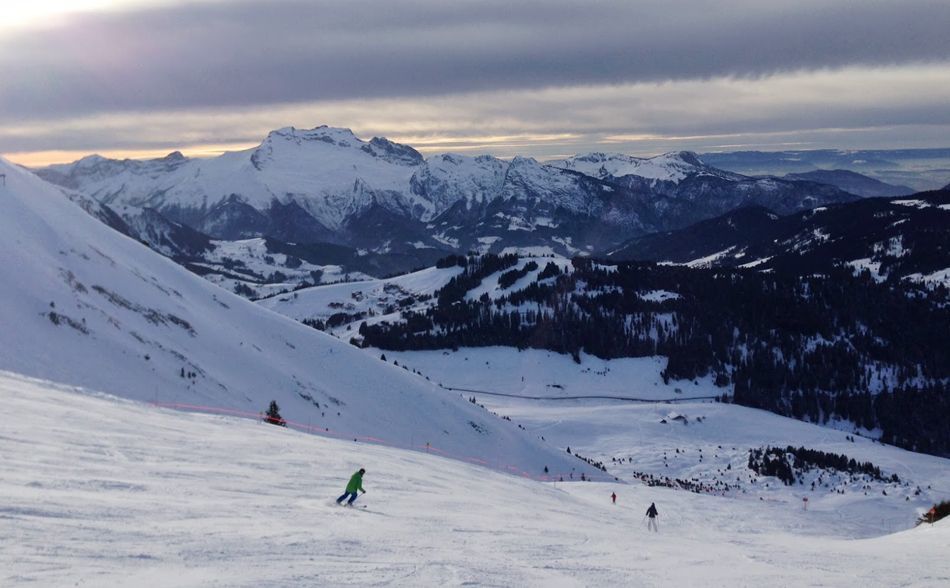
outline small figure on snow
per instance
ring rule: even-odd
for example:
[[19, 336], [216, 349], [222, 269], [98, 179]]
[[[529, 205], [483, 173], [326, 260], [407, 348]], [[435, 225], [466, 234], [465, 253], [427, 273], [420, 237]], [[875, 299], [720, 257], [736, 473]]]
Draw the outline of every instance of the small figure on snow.
[[347, 506], [351, 506], [358, 496], [357, 491], [365, 494], [365, 491], [362, 486], [362, 479], [366, 469], [361, 468], [360, 470], [353, 474], [348, 483], [345, 490], [345, 493], [336, 500], [337, 504], [341, 504], [343, 500], [348, 499]]
[[929, 523], [932, 524], [936, 521], [938, 515], [936, 505], [935, 505], [926, 513], [926, 518]]
[[617, 495], [614, 491], [611, 495], [612, 503], [615, 504], [616, 504]]
[[652, 529], [656, 532], [658, 532], [658, 527], [656, 519], [658, 516], [658, 512], [655, 506], [655, 503], [651, 503], [651, 504], [647, 511], [646, 510], [646, 515], [649, 519], [648, 526], [648, 530]]

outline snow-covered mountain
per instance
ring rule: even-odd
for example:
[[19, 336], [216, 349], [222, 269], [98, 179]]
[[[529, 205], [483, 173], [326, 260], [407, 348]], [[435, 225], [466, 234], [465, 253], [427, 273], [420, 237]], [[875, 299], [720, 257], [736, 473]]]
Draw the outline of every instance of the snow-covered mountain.
[[678, 183], [688, 177], [696, 175], [705, 175], [739, 181], [745, 178], [741, 175], [714, 168], [703, 163], [696, 153], [685, 151], [664, 154], [650, 158], [639, 158], [623, 154], [595, 152], [549, 162], [554, 167], [576, 171], [594, 177], [606, 180], [632, 176], [658, 181]]
[[0, 369], [80, 386], [138, 400], [205, 405], [258, 412], [276, 399], [284, 417], [345, 434], [403, 439], [424, 438], [454, 451], [486, 455], [509, 455], [524, 467], [541, 468], [544, 462], [574, 461], [524, 436], [522, 432], [451, 393], [447, 393], [422, 378], [371, 357], [348, 344], [276, 314], [226, 292], [97, 220], [64, 196], [60, 189], [0, 158], [0, 172], [7, 177], [0, 198]]
[[762, 207], [749, 207], [675, 231], [658, 233], [636, 238], [609, 253], [610, 258], [620, 260], [643, 260], [683, 264], [695, 267], [731, 267], [754, 268], [761, 271], [790, 271], [803, 275], [825, 272], [835, 266], [848, 265], [858, 272], [869, 271], [879, 282], [891, 277], [933, 283], [950, 284], [950, 190], [940, 190], [896, 198], [874, 198], [825, 207], [782, 217]]
[[354, 335], [353, 326], [365, 321], [371, 324], [387, 320], [399, 321], [403, 310], [413, 310], [422, 312], [431, 307], [435, 293], [461, 272], [462, 268], [453, 266], [441, 268], [433, 267], [391, 278], [334, 284], [304, 289], [259, 300], [257, 304], [299, 321], [305, 321], [322, 326], [326, 330], [339, 336]]
[[380, 138], [364, 141], [348, 130], [323, 126], [308, 130], [288, 128], [273, 131], [255, 148], [210, 159], [188, 159], [177, 153], [152, 161], [119, 161], [90, 156], [72, 164], [51, 166], [37, 172], [47, 180], [78, 191], [113, 209], [134, 226], [149, 222], [131, 220], [149, 210], [216, 239], [241, 239], [264, 236], [292, 243], [336, 243], [382, 254], [411, 255], [424, 249], [500, 251], [507, 247], [545, 247], [562, 254], [589, 253], [635, 235], [681, 227], [744, 205], [757, 204], [788, 212], [855, 198], [841, 190], [812, 182], [751, 178], [705, 166], [694, 153], [678, 152], [643, 160], [623, 155], [589, 154], [547, 164], [519, 156], [507, 162], [490, 156], [436, 155], [425, 159], [411, 147]]

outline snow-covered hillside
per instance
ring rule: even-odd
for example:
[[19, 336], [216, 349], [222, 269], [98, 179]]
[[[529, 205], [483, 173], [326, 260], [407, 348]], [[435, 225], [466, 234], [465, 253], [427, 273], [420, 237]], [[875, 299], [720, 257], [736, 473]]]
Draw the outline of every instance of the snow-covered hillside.
[[201, 260], [189, 263], [188, 267], [208, 280], [228, 290], [248, 297], [257, 298], [291, 290], [303, 284], [323, 284], [354, 280], [368, 280], [373, 278], [365, 273], [347, 271], [339, 264], [317, 265], [288, 254], [275, 252], [269, 248], [266, 239], [255, 238], [235, 241], [214, 240], [210, 242], [211, 249], [203, 255]]
[[668, 361], [664, 356], [641, 357], [606, 360], [583, 353], [579, 354], [580, 363], [575, 362], [569, 355], [538, 349], [519, 350], [506, 347], [495, 346], [476, 348], [460, 348], [456, 351], [446, 350], [416, 351], [386, 351], [386, 357], [421, 373], [443, 386], [476, 395], [481, 401], [483, 396], [501, 394], [520, 397], [557, 398], [599, 398], [611, 397], [640, 399], [648, 401], [679, 401], [692, 398], [713, 399], [723, 393], [722, 389], [715, 386], [713, 378], [707, 375], [692, 382], [663, 382], [662, 373]]
[[424, 195], [433, 202], [437, 210], [445, 211], [457, 202], [474, 203], [484, 203], [493, 199], [500, 193], [505, 181], [505, 173], [508, 167], [507, 163], [499, 159], [486, 155], [474, 157], [457, 154], [441, 154], [430, 157], [411, 179], [412, 191]]
[[[722, 274], [666, 265], [596, 262], [582, 258], [476, 255], [445, 258], [443, 266], [386, 280], [305, 289], [263, 301], [266, 307], [340, 336], [407, 364], [395, 351], [424, 351], [439, 362], [420, 370], [435, 381], [458, 388], [492, 391], [491, 385], [519, 376], [519, 391], [534, 396], [604, 395], [611, 385], [624, 397], [655, 398], [657, 387], [680, 389], [683, 397], [728, 397], [741, 404], [817, 423], [846, 426], [853, 432], [913, 450], [946, 456], [950, 435], [940, 415], [946, 398], [948, 316], [944, 290], [905, 282], [887, 287], [842, 268], [824, 268], [833, 275], [723, 270]], [[788, 316], [809, 316], [805, 322], [789, 321]], [[927, 251], [925, 242], [914, 244], [914, 250]], [[935, 238], [946, 232], [920, 232]], [[581, 378], [574, 366], [581, 366], [587, 375]], [[853, 380], [842, 379], [841, 373], [855, 374]], [[558, 356], [557, 368], [546, 359]]]
[[[860, 540], [835, 512], [769, 500], [734, 500], [636, 484], [579, 483], [545, 484], [430, 455], [311, 436], [249, 421], [170, 412], [108, 397], [96, 397], [5, 374], [0, 375], [0, 401], [6, 410], [0, 445], [6, 468], [0, 483], [0, 585], [56, 585], [134, 586], [449, 585], [586, 586], [597, 585], [702, 586], [810, 585], [815, 586], [945, 586], [950, 580], [946, 558], [950, 529], [946, 522]], [[353, 470], [365, 468], [363, 509], [333, 505]], [[651, 501], [659, 510], [659, 533], [648, 534], [641, 519]], [[861, 514], [872, 520], [877, 514], [870, 508]]]
[[[569, 445], [575, 453], [605, 464], [609, 472], [624, 481], [669, 484], [733, 502], [768, 502], [785, 511], [802, 528], [821, 518], [825, 524], [836, 523], [826, 533], [849, 537], [870, 537], [912, 528], [917, 518], [937, 502], [950, 500], [950, 460], [910, 452], [861, 437], [740, 406], [710, 402], [654, 403], [531, 401], [499, 396], [476, 395], [476, 400], [557, 445]], [[882, 480], [820, 467], [803, 473], [800, 483], [785, 485], [776, 477], [759, 475], [748, 468], [749, 450], [767, 447], [799, 447], [840, 455], [879, 467], [886, 477], [896, 475], [900, 481]], [[408, 357], [404, 360], [410, 365], [418, 365]]]
[[348, 434], [405, 440], [415, 436], [456, 452], [510, 456], [523, 467], [539, 469], [544, 461], [569, 459], [527, 438], [520, 431], [459, 398], [397, 368], [374, 359], [347, 344], [225, 292], [103, 224], [64, 197], [59, 189], [0, 159], [0, 173], [7, 175], [0, 197], [0, 369], [87, 387], [134, 399], [236, 408], [254, 413], [266, 409], [271, 399], [278, 401], [284, 417]]
[[[354, 325], [364, 322], [374, 324], [385, 321], [401, 321], [403, 311], [423, 312], [434, 304], [433, 296], [454, 277], [461, 273], [462, 268], [454, 266], [446, 268], [433, 267], [391, 278], [323, 285], [258, 300], [259, 305], [299, 321], [319, 321], [325, 323], [327, 330], [339, 336], [355, 336]], [[496, 272], [484, 278], [480, 285], [467, 294], [467, 298], [476, 299], [486, 293], [491, 299], [523, 289], [536, 282], [541, 269], [548, 263], [553, 263], [562, 268], [571, 268], [571, 260], [559, 256], [522, 254], [511, 269], [520, 270], [533, 261], [538, 267], [507, 288], [500, 288], [498, 281], [503, 271]]]
[[399, 320], [401, 310], [422, 309], [429, 305], [433, 293], [444, 285], [453, 277], [461, 272], [461, 267], [441, 268], [433, 267], [393, 278], [348, 282], [307, 288], [291, 293], [279, 295], [259, 300], [258, 304], [299, 321], [314, 320], [327, 323], [330, 331], [342, 336], [352, 323], [359, 321]]
[[[706, 485], [706, 492], [739, 500], [775, 500], [794, 508], [808, 496], [810, 508], [841, 519], [841, 534], [871, 535], [905, 528], [932, 503], [950, 499], [950, 460], [906, 451], [855, 435], [853, 428], [843, 421], [822, 427], [735, 405], [692, 400], [721, 393], [708, 378], [692, 383], [663, 382], [661, 374], [666, 358], [629, 358], [606, 361], [583, 354], [581, 365], [564, 355], [538, 350], [519, 351], [495, 347], [454, 351], [387, 352], [387, 357], [452, 389], [458, 390], [560, 447], [571, 447], [576, 453], [605, 464], [611, 474], [632, 482], [640, 474], [684, 480]], [[769, 445], [774, 447], [801, 446], [874, 463], [889, 474], [897, 474], [901, 483], [859, 480], [826, 473], [813, 490], [809, 484], [819, 476], [805, 477], [803, 485], [787, 486], [775, 479], [753, 475], [747, 467], [748, 450]]]
[[857, 272], [868, 271], [875, 280], [882, 282], [892, 277], [935, 284], [946, 283], [950, 268], [950, 190], [919, 193], [909, 198], [875, 198], [819, 208], [783, 217], [762, 207], [749, 207], [675, 231], [654, 234], [631, 240], [607, 254], [614, 260], [632, 259], [681, 264], [693, 267], [731, 267], [754, 268], [760, 271], [789, 271], [804, 275], [823, 273], [836, 266], [850, 266]]

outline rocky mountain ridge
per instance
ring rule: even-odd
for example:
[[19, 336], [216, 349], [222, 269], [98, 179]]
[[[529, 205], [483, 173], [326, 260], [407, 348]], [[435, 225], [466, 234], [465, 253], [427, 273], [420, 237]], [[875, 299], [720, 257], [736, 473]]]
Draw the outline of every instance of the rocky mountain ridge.
[[651, 158], [636, 158], [620, 154], [587, 154], [548, 164], [520, 156], [508, 161], [485, 155], [440, 154], [425, 158], [411, 147], [378, 137], [365, 141], [348, 130], [323, 126], [305, 130], [290, 127], [272, 131], [257, 147], [208, 159], [190, 159], [177, 152], [150, 161], [112, 160], [93, 155], [75, 162], [36, 170], [42, 178], [92, 198], [116, 211], [129, 224], [139, 226], [148, 221], [130, 222], [148, 210], [216, 239], [272, 238], [293, 243], [327, 242], [384, 254], [432, 248], [450, 252], [501, 251], [508, 247], [541, 247], [566, 255], [591, 252], [634, 236], [682, 227], [745, 205], [759, 204], [784, 214], [857, 197], [837, 188], [809, 181], [748, 177], [710, 167], [691, 152], [675, 152]]

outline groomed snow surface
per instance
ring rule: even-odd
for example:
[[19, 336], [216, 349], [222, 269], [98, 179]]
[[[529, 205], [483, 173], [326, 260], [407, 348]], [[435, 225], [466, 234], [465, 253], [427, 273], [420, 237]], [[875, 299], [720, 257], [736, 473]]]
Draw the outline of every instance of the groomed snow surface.
[[[0, 375], [0, 400], [5, 412], [0, 431], [0, 451], [5, 465], [0, 488], [0, 586], [343, 586], [347, 585], [640, 586], [945, 586], [950, 580], [946, 558], [950, 529], [946, 522], [861, 541], [829, 536], [827, 518], [773, 502], [733, 500], [641, 485], [594, 483], [541, 483], [426, 454], [317, 437], [251, 421], [173, 412], [134, 402], [80, 392], [6, 373]], [[358, 467], [366, 467], [364, 509], [339, 507], [332, 502]], [[648, 533], [641, 519], [651, 501], [659, 506], [659, 533]], [[610, 492], [618, 493], [617, 505], [610, 504]]]

